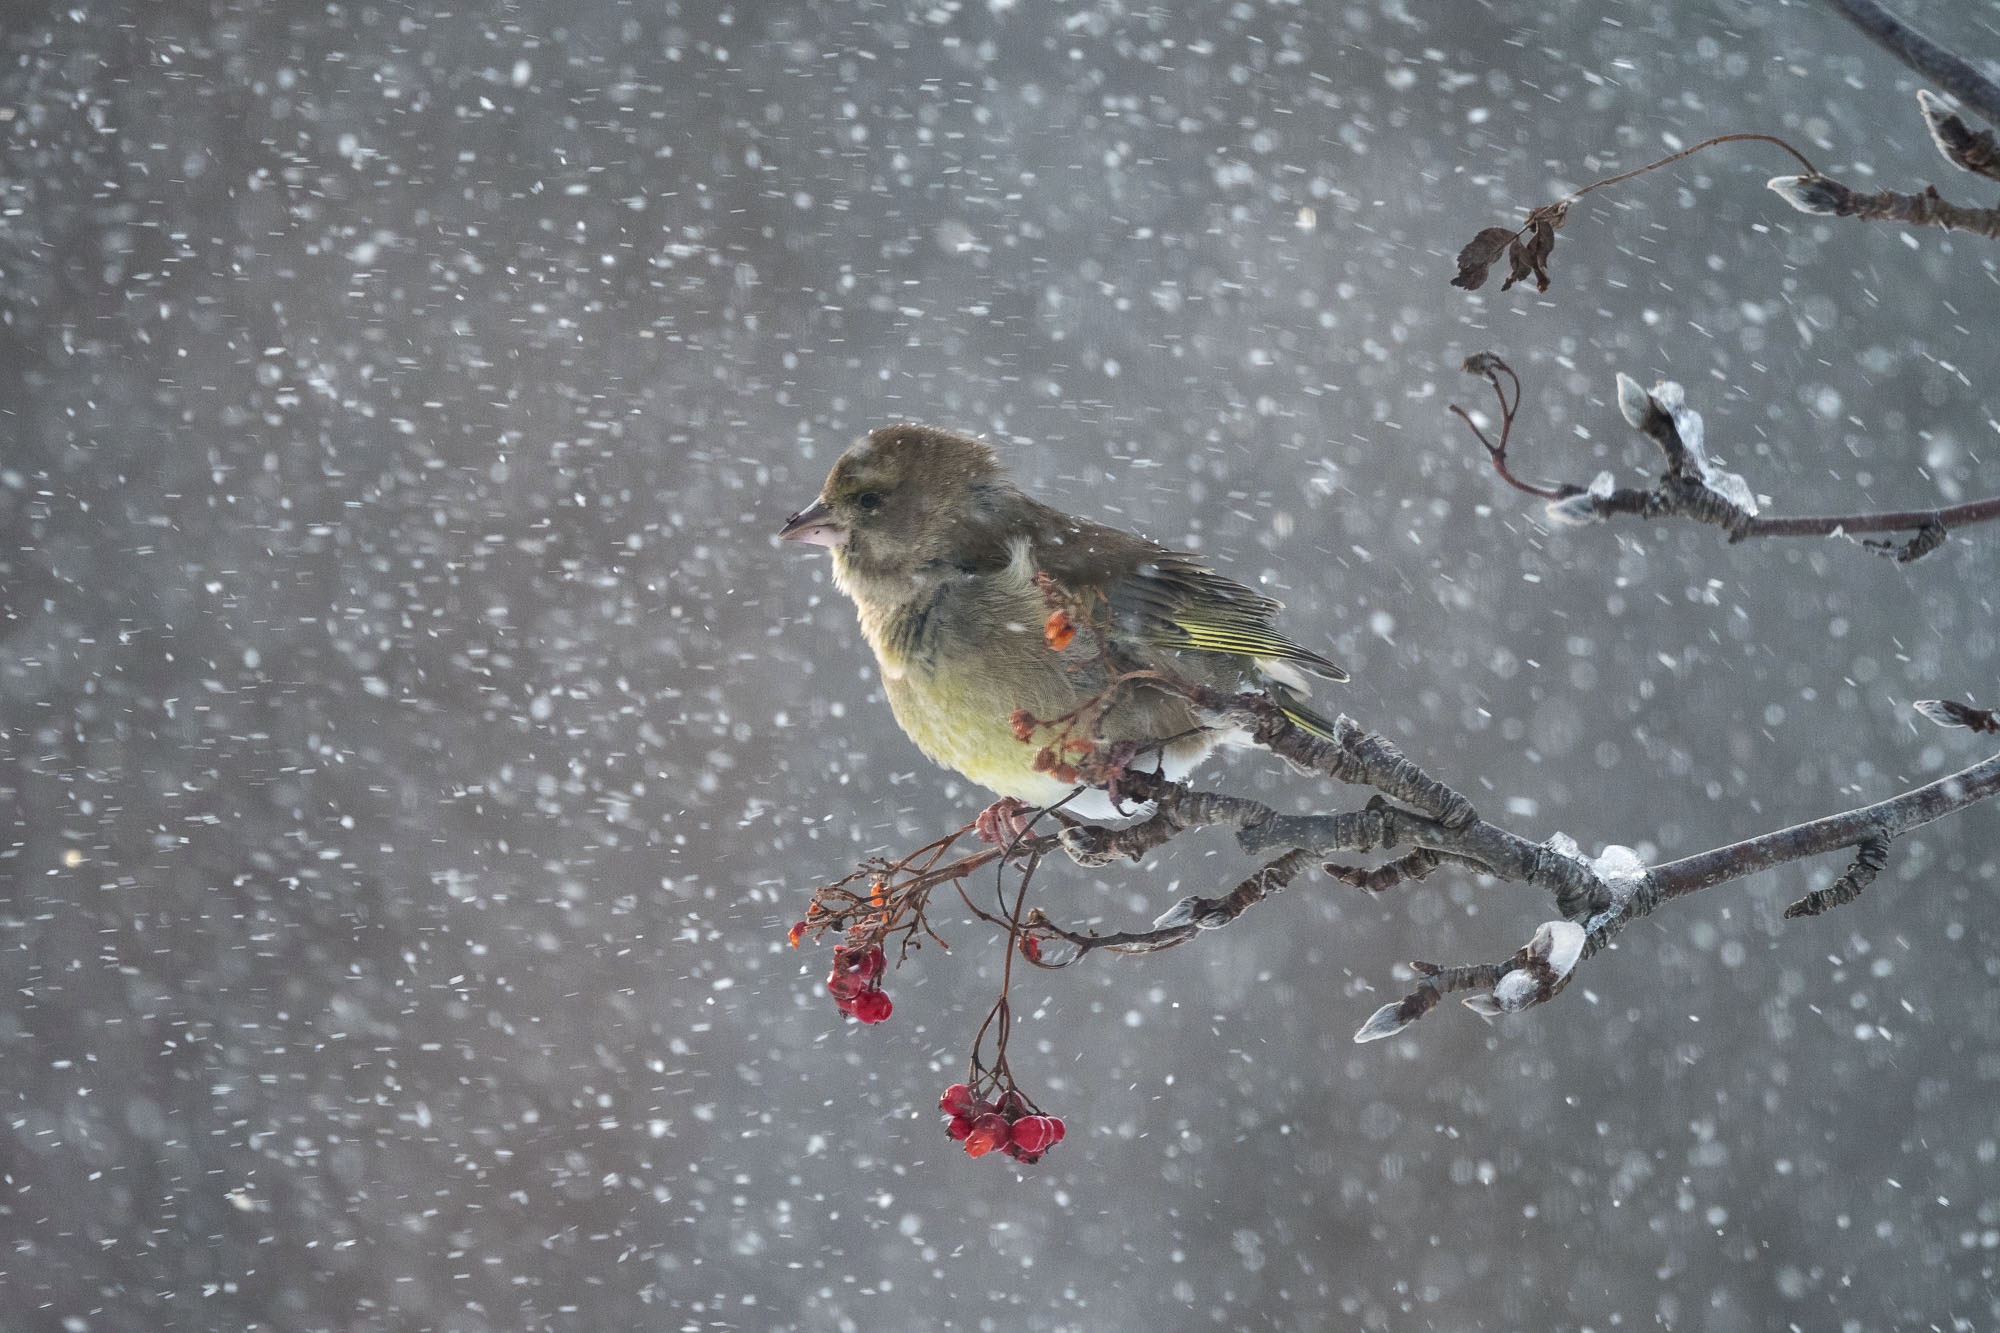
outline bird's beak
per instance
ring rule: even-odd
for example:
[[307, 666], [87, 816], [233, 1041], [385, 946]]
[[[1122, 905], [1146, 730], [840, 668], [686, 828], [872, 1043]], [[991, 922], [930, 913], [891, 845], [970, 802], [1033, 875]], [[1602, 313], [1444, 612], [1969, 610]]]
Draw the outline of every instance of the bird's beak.
[[782, 539], [835, 548], [845, 545], [848, 533], [823, 502], [815, 501], [812, 505], [790, 516], [778, 535]]

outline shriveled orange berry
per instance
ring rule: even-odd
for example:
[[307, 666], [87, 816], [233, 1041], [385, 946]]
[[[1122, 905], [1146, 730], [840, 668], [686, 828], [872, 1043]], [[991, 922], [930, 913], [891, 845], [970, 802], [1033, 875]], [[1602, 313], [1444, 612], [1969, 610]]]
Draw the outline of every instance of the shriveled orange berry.
[[1002, 1116], [996, 1113], [986, 1113], [973, 1120], [971, 1132], [964, 1141], [964, 1149], [969, 1156], [978, 1157], [995, 1150], [1004, 1148], [1010, 1140], [1010, 1123]]
[[1050, 613], [1045, 622], [1044, 631], [1045, 640], [1052, 650], [1061, 651], [1069, 646], [1076, 634], [1076, 628], [1068, 613], [1064, 608], [1059, 607]]

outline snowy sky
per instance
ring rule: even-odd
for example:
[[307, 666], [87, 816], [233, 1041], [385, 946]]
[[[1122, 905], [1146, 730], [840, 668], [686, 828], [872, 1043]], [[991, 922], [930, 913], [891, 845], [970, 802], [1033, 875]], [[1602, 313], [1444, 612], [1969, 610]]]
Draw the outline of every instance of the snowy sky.
[[[1823, 539], [1737, 545], [1691, 525], [1564, 528], [1498, 480], [1447, 408], [1488, 402], [1460, 360], [1497, 349], [1524, 378], [1522, 474], [1644, 485], [1656, 460], [1619, 417], [1615, 375], [1681, 382], [1713, 454], [1780, 513], [1926, 507], [1993, 493], [1997, 250], [1978, 239], [1803, 216], [1763, 187], [1790, 162], [1768, 144], [1725, 147], [1578, 202], [1559, 237], [1550, 292], [1452, 289], [1453, 255], [1478, 229], [1719, 132], [1773, 132], [1852, 185], [1990, 199], [1930, 149], [1907, 72], [1818, 4], [1534, 4], [708, 3], [519, 0], [492, 5], [75, 1], [9, 16], [0, 88], [0, 1289], [47, 1329], [1141, 1329], [1982, 1327], [2000, 1320], [1998, 840], [1985, 808], [1904, 839], [1865, 898], [1818, 921], [1782, 922], [1783, 905], [1843, 869], [1837, 858], [1760, 875], [1680, 904], [1630, 931], [1552, 1005], [1488, 1024], [1450, 1004], [1395, 1040], [1357, 1047], [1353, 1030], [1410, 982], [1404, 963], [1504, 957], [1553, 912], [1536, 892], [1451, 871], [1373, 900], [1316, 875], [1189, 948], [1018, 980], [1013, 1070], [1070, 1133], [1037, 1167], [963, 1157], [934, 1110], [993, 998], [1001, 955], [991, 931], [940, 903], [943, 937], [886, 979], [897, 1013], [872, 1029], [842, 1019], [821, 987], [830, 948], [784, 944], [815, 883], [958, 827], [986, 800], [900, 736], [824, 555], [772, 539], [856, 435], [898, 418], [978, 432], [1045, 499], [1192, 551], [1285, 601], [1287, 631], [1355, 675], [1321, 693], [1521, 834], [1668, 858], [1890, 795], [1983, 757], [1976, 738], [1917, 720], [1912, 698], [1994, 699], [1993, 535], [1972, 530], [1912, 567]], [[1251, 864], [1220, 834], [1194, 834], [1133, 868], [1046, 867], [1037, 901], [1073, 924], [1139, 928], [1184, 894], [1222, 892]], [[1243, 752], [1202, 776], [1290, 811], [1353, 809], [1364, 797]], [[1974, 58], [2000, 50], [2000, 5], [1936, 0], [1901, 7]]]

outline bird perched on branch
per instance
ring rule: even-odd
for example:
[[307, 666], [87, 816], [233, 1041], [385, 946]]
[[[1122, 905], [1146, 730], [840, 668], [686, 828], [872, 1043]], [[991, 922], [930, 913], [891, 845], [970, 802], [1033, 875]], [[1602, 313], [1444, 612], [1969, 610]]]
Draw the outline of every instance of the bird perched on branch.
[[1248, 740], [1196, 705], [1191, 690], [1262, 693], [1303, 729], [1331, 739], [1332, 724], [1303, 705], [1308, 673], [1335, 682], [1348, 679], [1337, 664], [1281, 635], [1272, 624], [1280, 603], [1141, 536], [1068, 515], [1024, 493], [1005, 477], [990, 446], [966, 434], [905, 423], [874, 430], [838, 458], [815, 503], [789, 517], [780, 537], [831, 548], [835, 584], [854, 601], [897, 722], [928, 757], [1009, 799], [1046, 807], [1089, 787], [1064, 808], [1089, 819], [1121, 813], [1101, 788], [1127, 766], [1182, 777], [1220, 744]]

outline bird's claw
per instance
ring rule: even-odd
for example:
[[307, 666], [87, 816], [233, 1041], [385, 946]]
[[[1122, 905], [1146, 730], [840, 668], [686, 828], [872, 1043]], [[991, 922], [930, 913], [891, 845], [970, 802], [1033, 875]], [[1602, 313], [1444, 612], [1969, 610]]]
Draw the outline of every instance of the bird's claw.
[[1040, 812], [1039, 808], [1012, 797], [1003, 797], [980, 812], [974, 822], [974, 832], [982, 842], [1009, 849], [1024, 840], [1035, 818]]

